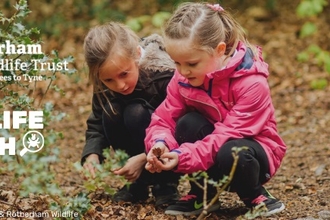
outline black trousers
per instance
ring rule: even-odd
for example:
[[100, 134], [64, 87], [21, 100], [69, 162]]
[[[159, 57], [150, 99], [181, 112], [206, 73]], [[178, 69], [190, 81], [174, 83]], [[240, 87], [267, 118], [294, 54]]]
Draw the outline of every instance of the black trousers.
[[[256, 141], [251, 138], [245, 138], [243, 139], [233, 139], [229, 140], [222, 146], [220, 148], [216, 156], [215, 164], [206, 171], [211, 179], [215, 181], [221, 180], [225, 175], [229, 176], [234, 160], [232, 153], [232, 147], [238, 147], [245, 146], [248, 150], [241, 150], [238, 154], [239, 158], [232, 182], [227, 190], [232, 191], [237, 193], [241, 199], [248, 198], [254, 198], [261, 194], [262, 185], [269, 180], [269, 167], [267, 155], [261, 145]], [[186, 142], [193, 143], [198, 140], [202, 139], [207, 135], [212, 133], [214, 129], [214, 125], [211, 123], [200, 114], [196, 112], [190, 112], [179, 119], [176, 125], [175, 137], [179, 144]], [[191, 190], [198, 194], [200, 190], [196, 185], [191, 183]], [[211, 195], [215, 193], [215, 189], [211, 187], [207, 187], [211, 190], [207, 194]]]
[[[151, 115], [153, 111], [150, 107], [143, 102], [139, 101], [131, 103], [128, 105], [124, 105], [121, 103], [113, 103], [112, 107], [116, 110], [116, 114], [113, 114], [109, 105], [104, 106], [107, 113], [105, 111], [102, 116], [104, 132], [107, 139], [114, 150], [120, 149], [123, 150], [131, 157], [145, 152], [144, 137], [145, 139], [145, 130], [148, 126], [151, 120]], [[170, 171], [152, 174], [144, 169], [137, 181], [139, 183], [148, 185], [161, 184], [166, 184], [170, 183], [177, 184], [181, 175]]]

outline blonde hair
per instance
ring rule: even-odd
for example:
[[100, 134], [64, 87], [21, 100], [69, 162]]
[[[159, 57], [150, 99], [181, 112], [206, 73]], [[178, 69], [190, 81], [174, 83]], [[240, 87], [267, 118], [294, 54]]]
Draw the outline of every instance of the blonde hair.
[[107, 101], [113, 111], [111, 104], [109, 100], [105, 94], [105, 87], [99, 79], [99, 69], [104, 62], [112, 57], [117, 57], [126, 59], [129, 58], [134, 59], [138, 59], [137, 47], [139, 44], [139, 37], [130, 29], [126, 26], [120, 23], [116, 22], [110, 22], [105, 24], [91, 28], [84, 40], [84, 52], [85, 60], [88, 66], [89, 70], [89, 78], [93, 85], [94, 90], [101, 105], [104, 110], [103, 102], [101, 101], [100, 92]]
[[168, 39], [189, 39], [198, 49], [202, 49], [211, 52], [221, 42], [226, 43], [226, 48], [225, 55], [228, 57], [233, 54], [240, 40], [253, 50], [256, 56], [255, 49], [249, 44], [244, 30], [240, 24], [225, 10], [215, 10], [208, 6], [207, 3], [193, 3], [189, 2], [187, 3], [182, 3], [176, 10], [168, 22], [164, 30], [165, 40]]

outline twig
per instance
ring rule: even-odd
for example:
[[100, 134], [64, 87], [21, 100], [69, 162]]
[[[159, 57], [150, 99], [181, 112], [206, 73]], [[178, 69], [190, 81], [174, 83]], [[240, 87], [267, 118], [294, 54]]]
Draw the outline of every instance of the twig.
[[15, 205], [2, 200], [0, 200], [0, 203], [7, 205], [11, 207]]
[[[233, 178], [237, 165], [239, 156], [238, 156], [237, 152], [234, 152], [232, 153], [234, 160], [229, 176], [227, 181], [226, 182], [220, 189], [217, 186], [217, 193], [212, 199], [209, 204], [205, 204], [207, 203], [206, 195], [207, 191], [204, 191], [204, 205], [203, 212], [198, 216], [197, 220], [202, 220], [206, 217], [207, 213], [207, 210], [218, 200], [221, 193], [228, 187], [230, 183]], [[207, 180], [208, 179], [204, 178], [204, 186], [208, 185], [207, 184]], [[204, 187], [203, 188], [204, 190]]]
[[42, 103], [52, 84], [54, 80], [55, 79], [53, 79], [56, 74], [56, 71], [53, 71], [52, 77], [50, 77], [50, 81], [46, 89], [46, 90], [39, 101], [39, 105], [38, 105], [39, 107]]

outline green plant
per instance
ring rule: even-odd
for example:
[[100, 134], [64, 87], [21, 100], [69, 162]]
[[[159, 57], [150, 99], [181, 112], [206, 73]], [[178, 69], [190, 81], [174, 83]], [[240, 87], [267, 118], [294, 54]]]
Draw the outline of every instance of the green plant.
[[[330, 53], [327, 51], [323, 50], [318, 46], [314, 44], [312, 44], [304, 51], [298, 54], [297, 59], [301, 62], [313, 61], [315, 63], [319, 66], [323, 68], [326, 72], [330, 73]], [[316, 79], [312, 80], [311, 85], [310, 83], [311, 88], [316, 89], [325, 89], [328, 84], [327, 80], [322, 78], [320, 79]]]
[[[307, 20], [301, 28], [300, 33], [300, 38], [306, 38], [311, 36], [315, 34], [318, 30], [316, 24], [312, 21], [322, 13], [324, 8], [328, 3], [326, 0], [302, 0], [296, 9], [296, 13], [298, 17], [302, 18]], [[330, 74], [330, 55], [328, 51], [321, 49], [317, 44], [312, 44], [307, 48], [303, 51], [297, 55], [297, 60], [300, 62], [304, 62], [312, 60], [320, 67], [328, 73]], [[311, 84], [311, 88], [316, 89], [324, 89], [328, 84], [327, 80], [323, 78], [317, 79], [312, 80]]]
[[166, 21], [170, 18], [171, 14], [172, 13], [161, 11], [160, 11], [151, 16], [152, 15], [144, 15], [137, 17], [131, 18], [126, 21], [126, 25], [136, 32], [137, 32], [141, 31], [144, 27], [152, 25], [153, 28], [157, 28], [158, 29], [164, 25]]
[[[302, 0], [298, 6], [296, 10], [296, 12], [297, 16], [301, 18], [310, 19], [315, 17], [322, 13], [324, 7], [329, 3], [325, 0]], [[300, 31], [300, 36], [301, 38], [305, 37], [310, 36], [317, 32], [317, 28], [314, 22], [308, 21], [306, 21], [303, 25]]]
[[[182, 176], [181, 180], [194, 182], [199, 188], [203, 189], [204, 194], [203, 197], [203, 212], [198, 216], [197, 220], [201, 220], [206, 218], [208, 208], [212, 206], [219, 198], [221, 193], [225, 191], [228, 187], [233, 178], [237, 165], [239, 157], [238, 153], [243, 150], [247, 150], [247, 147], [244, 146], [240, 147], [236, 147], [232, 149], [232, 154], [234, 161], [230, 171], [229, 176], [224, 176], [221, 180], [217, 181], [210, 179], [208, 175], [205, 171], [203, 172], [195, 172], [190, 175], [186, 175]], [[265, 210], [265, 204], [262, 204], [249, 211], [245, 215], [237, 217], [239, 219], [253, 219], [257, 217], [262, 215]], [[207, 193], [207, 189], [208, 185], [215, 187], [217, 191], [216, 195], [211, 199], [209, 203], [208, 202]], [[203, 184], [201, 184], [200, 180], [203, 180]]]
[[324, 8], [328, 3], [326, 0], [302, 0], [298, 6], [296, 10], [297, 15], [302, 18], [307, 17], [317, 16], [318, 14], [322, 13], [322, 12]]
[[76, 170], [86, 177], [84, 184], [85, 189], [90, 193], [95, 192], [100, 190], [105, 192], [111, 195], [116, 192], [107, 181], [107, 177], [108, 178], [113, 180], [116, 179], [123, 182], [125, 181], [123, 177], [113, 174], [112, 171], [125, 165], [126, 162], [129, 157], [124, 151], [120, 150], [112, 151], [109, 147], [103, 151], [103, 155], [105, 159], [102, 164], [94, 164], [97, 170], [95, 178], [92, 178], [90, 173], [81, 166], [80, 162], [75, 162], [74, 166]]
[[[247, 150], [248, 148], [244, 146], [240, 147], [234, 147], [232, 150], [232, 155], [234, 160], [230, 171], [229, 176], [224, 176], [221, 180], [217, 181], [211, 180], [206, 172], [196, 172], [189, 175], [184, 175], [180, 180], [194, 182], [199, 188], [203, 189], [204, 194], [203, 197], [203, 212], [198, 216], [197, 220], [201, 220], [205, 219], [208, 213], [207, 212], [208, 208], [218, 201], [221, 194], [223, 192], [227, 189], [233, 178], [237, 165], [239, 157], [238, 153], [243, 150]], [[236, 218], [241, 220], [246, 219], [253, 219], [262, 215], [265, 210], [267, 210], [264, 203], [261, 203], [260, 205], [249, 211], [245, 214]], [[208, 204], [207, 191], [207, 186], [212, 186], [216, 188], [217, 192], [215, 196], [211, 199]], [[200, 180], [203, 180], [203, 184], [201, 184]]]
[[[21, 0], [14, 6], [15, 10], [12, 16], [8, 17], [4, 16], [4, 13], [0, 12], [0, 42], [6, 42], [2, 46], [2, 53], [0, 53], [0, 88], [1, 92], [0, 107], [0, 111], [16, 111], [25, 110], [25, 111], [42, 109], [43, 114], [43, 118], [42, 122], [44, 127], [42, 131], [44, 138], [44, 148], [37, 153], [27, 153], [23, 156], [19, 156], [17, 147], [17, 155], [3, 155], [1, 162], [6, 164], [0, 168], [0, 172], [8, 175], [12, 175], [13, 181], [17, 186], [15, 190], [16, 199], [10, 204], [9, 210], [17, 209], [18, 205], [16, 203], [19, 197], [24, 198], [33, 195], [43, 195], [47, 197], [46, 201], [51, 209], [62, 212], [68, 210], [76, 211], [79, 215], [76, 219], [83, 215], [90, 206], [89, 200], [85, 194], [81, 193], [68, 199], [57, 182], [54, 168], [55, 164], [59, 162], [59, 149], [56, 145], [58, 140], [63, 139], [63, 134], [48, 127], [55, 121], [62, 120], [65, 114], [60, 112], [56, 115], [52, 104], [48, 102], [44, 103], [42, 97], [38, 103], [33, 95], [44, 97], [49, 90], [62, 92], [55, 84], [57, 78], [59, 74], [70, 75], [76, 71], [68, 67], [73, 61], [73, 57], [60, 58], [57, 51], [53, 51], [50, 56], [41, 51], [41, 40], [39, 34], [39, 30], [35, 28], [27, 28], [24, 22], [27, 16], [31, 13], [26, 0]], [[10, 136], [16, 136], [16, 146], [23, 146], [22, 134], [26, 133], [29, 129], [27, 125], [23, 124], [19, 129], [0, 129], [0, 135], [6, 138]], [[72, 216], [65, 217], [61, 216], [54, 216], [54, 219], [72, 219]], [[46, 85], [43, 93], [38, 92], [37, 88], [42, 88]], [[29, 47], [36, 49], [31, 52], [24, 50]], [[0, 120], [4, 120], [2, 113]], [[4, 49], [7, 45], [10, 49]]]
[[28, 53], [20, 52], [19, 48], [25, 49], [28, 48], [36, 48], [38, 45], [41, 50], [41, 40], [38, 36], [40, 33], [37, 28], [27, 28], [23, 23], [24, 19], [32, 12], [29, 9], [26, 1], [18, 1], [20, 2], [13, 7], [17, 10], [12, 16], [8, 18], [0, 11], [0, 20], [1, 24], [0, 35], [0, 42], [6, 42], [6, 44], [2, 44], [2, 46], [6, 46], [11, 49], [3, 49], [3, 51], [0, 55], [0, 69], [4, 80], [0, 80], [0, 88], [3, 94], [4, 99], [0, 101], [0, 106], [10, 106], [14, 108], [32, 108], [33, 98], [27, 98], [25, 102], [17, 102], [17, 100], [22, 99], [20, 91], [35, 89], [38, 82], [49, 80], [46, 92], [47, 93], [49, 88], [52, 88], [52, 84], [56, 78], [58, 73], [69, 75], [73, 74], [76, 70], [68, 67], [74, 61], [72, 55], [62, 59], [58, 56], [58, 51], [52, 51], [53, 58], [36, 49], [36, 53]]
[[[64, 0], [50, 1], [45, 0], [43, 1], [29, 1], [30, 7], [35, 13], [33, 17], [27, 20], [27, 26], [38, 27], [45, 36], [54, 38], [60, 41], [64, 41], [63, 34], [66, 33], [70, 33], [74, 29], [81, 28], [88, 29], [91, 23], [103, 23], [110, 20], [125, 21], [126, 15], [113, 6], [113, 1], [103, 0], [92, 1], [84, 0], [76, 0], [68, 1]], [[38, 19], [38, 17], [46, 18], [46, 21], [42, 19]]]

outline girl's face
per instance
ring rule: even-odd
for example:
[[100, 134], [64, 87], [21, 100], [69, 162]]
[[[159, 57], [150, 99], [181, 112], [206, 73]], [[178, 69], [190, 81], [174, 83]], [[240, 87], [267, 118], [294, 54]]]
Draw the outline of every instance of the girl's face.
[[111, 60], [107, 59], [101, 66], [99, 69], [99, 78], [103, 84], [107, 86], [110, 90], [123, 95], [127, 95], [131, 94], [134, 90], [137, 84], [139, 75], [139, 70], [138, 65], [135, 59], [130, 58], [112, 57]]
[[175, 62], [178, 72], [187, 79], [191, 85], [197, 87], [202, 85], [207, 74], [221, 68], [223, 64], [224, 53], [226, 45], [223, 42], [219, 43], [218, 47], [214, 50], [212, 54], [209, 53], [204, 50], [195, 49], [189, 41], [185, 40], [168, 40], [166, 43], [166, 50], [170, 56]]

